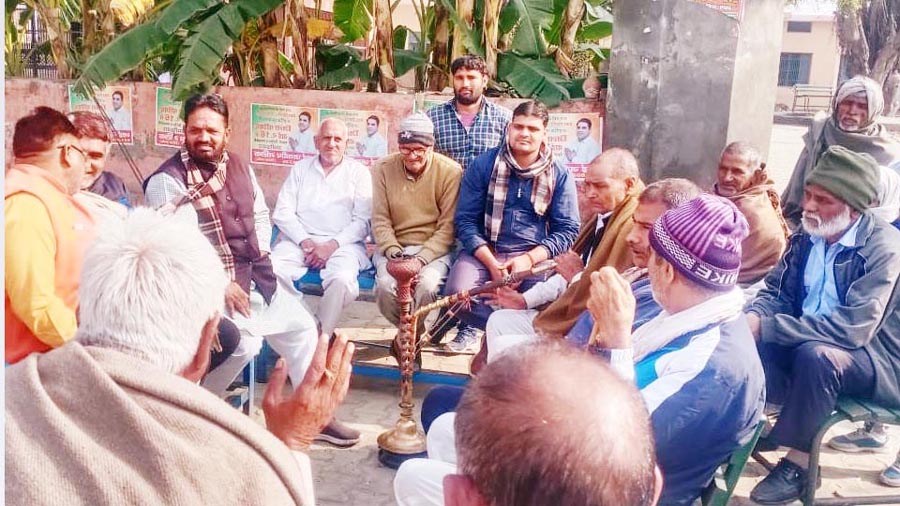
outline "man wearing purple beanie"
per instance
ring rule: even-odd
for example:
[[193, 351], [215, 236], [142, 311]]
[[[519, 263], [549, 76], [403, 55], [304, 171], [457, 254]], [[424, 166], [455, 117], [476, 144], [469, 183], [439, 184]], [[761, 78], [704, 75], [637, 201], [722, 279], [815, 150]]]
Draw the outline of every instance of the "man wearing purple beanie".
[[589, 309], [596, 323], [588, 349], [607, 359], [621, 375], [635, 379], [650, 413], [658, 462], [665, 479], [659, 505], [691, 505], [714, 476], [716, 468], [752, 437], [764, 405], [765, 381], [748, 322], [742, 313], [744, 298], [736, 284], [741, 266], [741, 244], [748, 234], [747, 220], [731, 201], [707, 193], [663, 214], [654, 224], [650, 234], [649, 275], [653, 296], [664, 311], [631, 333], [636, 301], [627, 281], [612, 268], [606, 267], [593, 274]]

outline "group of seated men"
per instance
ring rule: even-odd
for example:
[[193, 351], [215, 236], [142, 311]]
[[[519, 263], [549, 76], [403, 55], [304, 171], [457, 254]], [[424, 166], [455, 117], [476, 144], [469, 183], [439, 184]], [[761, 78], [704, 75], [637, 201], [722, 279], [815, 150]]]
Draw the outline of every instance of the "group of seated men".
[[[486, 332], [468, 389], [437, 388], [423, 406], [430, 459], [405, 462], [394, 480], [399, 504], [522, 504], [548, 497], [569, 497], [577, 504], [692, 504], [723, 462], [753, 435], [767, 402], [781, 411], [764, 444], [790, 451], [750, 495], [759, 504], [783, 504], [803, 494], [812, 439], [842, 394], [900, 406], [899, 232], [888, 222], [898, 220], [900, 188], [891, 160], [900, 161], [900, 147], [877, 123], [882, 101], [879, 87], [865, 78], [849, 79], [837, 92], [832, 118], [814, 128], [785, 196], [785, 211], [800, 186], [799, 225], [783, 219], [781, 205], [757, 150], [743, 142], [725, 147], [709, 194], [683, 178], [642, 183], [638, 162], [627, 149], [609, 148], [591, 162], [584, 178], [581, 211], [574, 179], [547, 145], [548, 110], [540, 102], [525, 101], [510, 113], [482, 97], [487, 78], [481, 59], [469, 55], [453, 63], [454, 99], [400, 122], [397, 152], [380, 160], [371, 172], [346, 155], [347, 126], [337, 118], [323, 121], [315, 138], [317, 153], [292, 167], [271, 216], [253, 169], [226, 147], [230, 133], [228, 105], [218, 95], [198, 95], [185, 101], [185, 145], [143, 182], [145, 209], [127, 211], [115, 181], [97, 184], [109, 148], [102, 122], [92, 130], [46, 107], [17, 122], [6, 185], [6, 347], [7, 375], [7, 496], [24, 503], [108, 502], [122, 492], [139, 502], [313, 503], [312, 484], [304, 452], [314, 440], [353, 446], [360, 434], [332, 417], [347, 390], [353, 345], [337, 329], [343, 309], [358, 296], [357, 273], [375, 264], [378, 308], [393, 324], [401, 323], [388, 261], [405, 255], [419, 261], [414, 305], [517, 273], [553, 258], [557, 274], [498, 289], [464, 308], [451, 351], [474, 347], [479, 329]], [[264, 339], [281, 355], [263, 402], [268, 433], [217, 401], [259, 350]], [[833, 447], [850, 451], [886, 445], [883, 428], [873, 425], [831, 441]], [[320, 270], [324, 293], [313, 316], [294, 285], [310, 269]], [[574, 457], [587, 477], [614, 474], [600, 484], [567, 475], [567, 460]], [[241, 455], [241, 465], [211, 473], [206, 465]], [[606, 447], [612, 458], [601, 463], [583, 450]], [[897, 463], [881, 476], [887, 484], [900, 485]], [[32, 476], [50, 472], [57, 487], [42, 487]], [[365, 249], [370, 226], [377, 251], [370, 261]], [[288, 376], [294, 392], [283, 396]]]

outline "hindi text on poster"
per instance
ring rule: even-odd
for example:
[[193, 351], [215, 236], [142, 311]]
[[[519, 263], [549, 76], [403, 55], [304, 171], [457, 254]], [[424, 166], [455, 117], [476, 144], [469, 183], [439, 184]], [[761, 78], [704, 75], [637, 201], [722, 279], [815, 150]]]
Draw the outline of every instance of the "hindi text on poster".
[[551, 113], [547, 133], [547, 141], [555, 158], [565, 165], [575, 177], [577, 182], [583, 180], [589, 163], [602, 152], [602, 119], [599, 113]]
[[181, 118], [182, 103], [171, 100], [170, 88], [156, 87], [155, 144], [158, 146], [180, 148], [184, 143], [184, 123]]
[[251, 108], [250, 148], [251, 154], [250, 163], [290, 166], [302, 159], [317, 154], [314, 139], [319, 123], [319, 109], [269, 104], [260, 104], [252, 103]]

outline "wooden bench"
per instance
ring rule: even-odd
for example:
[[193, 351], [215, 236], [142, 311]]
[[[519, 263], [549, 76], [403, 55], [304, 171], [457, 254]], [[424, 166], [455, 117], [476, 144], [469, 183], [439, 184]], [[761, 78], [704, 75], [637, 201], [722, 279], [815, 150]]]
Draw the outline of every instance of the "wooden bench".
[[795, 84], [793, 87], [793, 100], [791, 112], [795, 112], [797, 106], [798, 100], [802, 101], [802, 105], [804, 112], [810, 112], [810, 99], [823, 99], [824, 104], [817, 109], [826, 109], [830, 107], [833, 94], [833, 89], [829, 86], [802, 84]]
[[[834, 412], [820, 427], [812, 443], [809, 459], [809, 469], [805, 493], [801, 498], [803, 506], [842, 506], [884, 504], [900, 504], [900, 493], [874, 496], [815, 498], [816, 490], [815, 484], [819, 478], [819, 464], [822, 441], [830, 428], [841, 421], [862, 422], [877, 422], [893, 425], [900, 425], [900, 409], [889, 409], [870, 401], [846, 397], [840, 397], [838, 401]], [[772, 463], [754, 451], [753, 458], [770, 470], [774, 467]]]

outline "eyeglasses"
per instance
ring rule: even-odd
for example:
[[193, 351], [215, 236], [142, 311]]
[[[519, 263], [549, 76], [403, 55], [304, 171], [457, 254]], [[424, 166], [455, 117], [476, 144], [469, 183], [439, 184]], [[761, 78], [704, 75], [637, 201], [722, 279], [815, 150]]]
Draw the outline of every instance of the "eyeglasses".
[[414, 155], [419, 157], [424, 156], [427, 152], [429, 148], [418, 148], [400, 147], [399, 150], [404, 156]]
[[67, 150], [65, 149], [71, 148], [75, 150], [81, 155], [84, 160], [87, 160], [88, 157], [85, 151], [78, 147], [73, 144], [64, 144], [66, 145], [61, 145], [56, 147], [56, 149]]

